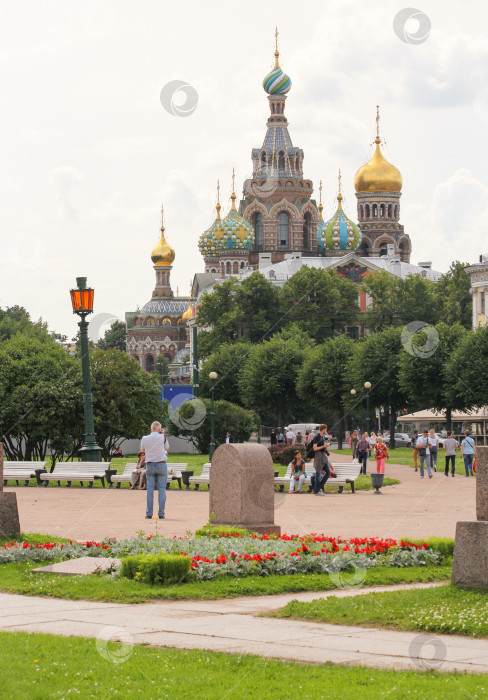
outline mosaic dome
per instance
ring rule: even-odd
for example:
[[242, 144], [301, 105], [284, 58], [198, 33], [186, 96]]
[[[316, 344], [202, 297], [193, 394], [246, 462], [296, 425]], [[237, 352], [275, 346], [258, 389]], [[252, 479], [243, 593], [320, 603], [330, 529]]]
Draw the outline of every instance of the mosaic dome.
[[346, 216], [342, 208], [342, 195], [338, 194], [338, 208], [332, 218], [328, 221], [319, 225], [317, 233], [318, 240], [318, 244], [321, 249], [334, 250], [355, 250], [359, 245], [361, 241], [362, 235], [358, 226]]
[[231, 197], [232, 201], [231, 209], [222, 222], [220, 229], [216, 231], [215, 235], [219, 246], [221, 250], [236, 249], [251, 249], [254, 239], [254, 231], [251, 224], [238, 214], [235, 206], [236, 194], [233, 192]]

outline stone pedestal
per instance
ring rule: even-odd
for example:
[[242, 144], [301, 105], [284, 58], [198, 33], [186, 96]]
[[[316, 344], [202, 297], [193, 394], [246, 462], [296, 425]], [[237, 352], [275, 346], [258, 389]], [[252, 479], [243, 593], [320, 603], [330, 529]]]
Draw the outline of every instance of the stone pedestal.
[[0, 535], [5, 536], [20, 534], [20, 526], [17, 503], [16, 494], [14, 493], [3, 493], [3, 444], [0, 442]]
[[452, 577], [452, 582], [456, 585], [468, 588], [488, 588], [488, 447], [477, 447], [476, 498], [476, 521], [458, 522], [456, 528]]
[[274, 524], [274, 466], [268, 450], [260, 444], [225, 444], [218, 447], [213, 456], [210, 472], [209, 512], [212, 516], [212, 525], [227, 525], [244, 528], [261, 533], [267, 532], [279, 534], [281, 530], [280, 526]]

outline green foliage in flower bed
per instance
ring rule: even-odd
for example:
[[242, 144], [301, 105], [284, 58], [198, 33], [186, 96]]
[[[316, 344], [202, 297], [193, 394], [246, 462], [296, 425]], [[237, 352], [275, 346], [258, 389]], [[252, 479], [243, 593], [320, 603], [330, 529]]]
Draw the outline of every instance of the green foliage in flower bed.
[[308, 620], [328, 623], [379, 627], [380, 626], [404, 630], [412, 630], [448, 634], [457, 634], [478, 637], [488, 637], [488, 590], [465, 590], [452, 585], [446, 585], [429, 589], [375, 593], [344, 599], [332, 596], [327, 599], [304, 603], [293, 601], [279, 611], [272, 613], [272, 616]]
[[125, 557], [122, 561], [120, 572], [120, 576], [135, 580], [151, 585], [169, 585], [182, 583], [187, 581], [190, 575], [191, 561], [189, 557], [172, 554], [140, 554], [138, 555]]
[[428, 547], [439, 553], [444, 557], [452, 557], [454, 550], [454, 539], [452, 538], [431, 537], [426, 540], [414, 539], [406, 537], [402, 541], [413, 543], [419, 545], [423, 543], [427, 543]]
[[243, 528], [234, 527], [230, 526], [213, 526], [207, 525], [195, 531], [195, 537], [219, 538], [224, 535], [228, 534], [232, 536], [236, 535], [241, 537], [250, 535], [249, 531]]
[[286, 662], [247, 655], [217, 653], [209, 651], [155, 648], [108, 643], [106, 649], [108, 658], [127, 659], [124, 663], [112, 663], [98, 653], [95, 640], [90, 639], [18, 632], [2, 632], [0, 636], [0, 647], [2, 651], [2, 694], [7, 698], [37, 699], [78, 697], [99, 699], [143, 697], [147, 700], [169, 697], [180, 700], [236, 698], [240, 700], [255, 700], [259, 698], [279, 698], [286, 700], [324, 696], [333, 700], [376, 700], [381, 697], [396, 699], [415, 696], [431, 700], [442, 698], [483, 698], [486, 694], [486, 677], [465, 674], [412, 671], [402, 672], [325, 664], [321, 665]]

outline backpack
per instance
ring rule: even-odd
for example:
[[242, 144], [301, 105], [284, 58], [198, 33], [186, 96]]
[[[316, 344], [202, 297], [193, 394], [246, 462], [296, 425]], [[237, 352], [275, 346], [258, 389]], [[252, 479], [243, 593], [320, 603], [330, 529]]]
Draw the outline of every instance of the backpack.
[[314, 455], [314, 450], [313, 448], [314, 444], [313, 439], [309, 440], [306, 446], [305, 457], [309, 459], [313, 459]]

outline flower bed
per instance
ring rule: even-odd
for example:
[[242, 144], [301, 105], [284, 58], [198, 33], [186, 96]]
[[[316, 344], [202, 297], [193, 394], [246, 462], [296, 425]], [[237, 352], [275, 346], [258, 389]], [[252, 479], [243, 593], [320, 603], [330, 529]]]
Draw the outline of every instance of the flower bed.
[[224, 576], [241, 577], [252, 575], [326, 573], [331, 573], [348, 570], [363, 570], [379, 566], [392, 566], [396, 567], [438, 565], [443, 557], [425, 543], [421, 544], [386, 538], [357, 538], [345, 539], [314, 533], [306, 536], [292, 535], [244, 535], [230, 531], [211, 538], [194, 537], [169, 539], [158, 536], [142, 536], [123, 541], [112, 538], [98, 542], [81, 542], [33, 544], [12, 542], [0, 548], [0, 563], [25, 561], [40, 562], [89, 556], [111, 556], [121, 558], [129, 555], [167, 553], [190, 557], [192, 574], [195, 579], [202, 581]]

